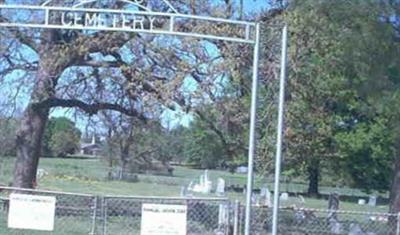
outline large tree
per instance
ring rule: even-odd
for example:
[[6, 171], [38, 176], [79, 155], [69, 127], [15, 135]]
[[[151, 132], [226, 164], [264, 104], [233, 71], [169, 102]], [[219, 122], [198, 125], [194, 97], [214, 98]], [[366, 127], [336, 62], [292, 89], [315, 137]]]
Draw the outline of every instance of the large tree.
[[[151, 117], [150, 113], [154, 106], [160, 106], [173, 108], [184, 98], [180, 89], [184, 80], [189, 76], [195, 76], [200, 83], [207, 83], [207, 73], [202, 71], [205, 65], [215, 58], [206, 53], [206, 46], [196, 40], [179, 40], [162, 37], [148, 36], [137, 33], [87, 32], [53, 29], [45, 30], [28, 30], [19, 28], [1, 30], [1, 74], [4, 79], [16, 70], [24, 70], [24, 76], [17, 79], [15, 74], [10, 77], [23, 86], [29, 87], [29, 102], [24, 112], [17, 134], [16, 142], [17, 156], [14, 174], [14, 186], [31, 188], [35, 183], [36, 172], [41, 154], [41, 146], [45, 127], [48, 120], [49, 112], [54, 108], [75, 108], [89, 115], [94, 115], [103, 110], [113, 110], [143, 120]], [[195, 3], [190, 7], [180, 2], [176, 2], [176, 7], [182, 12], [194, 11], [198, 8], [207, 14], [219, 13], [215, 9], [222, 10], [204, 1]], [[175, 27], [195, 27], [199, 30], [208, 26], [197, 26], [191, 22], [182, 21]], [[9, 21], [12, 17], [12, 12], [1, 12], [0, 21]], [[125, 7], [126, 2], [113, 3], [111, 7], [120, 8]], [[154, 8], [162, 11], [165, 6], [155, 3]], [[26, 13], [23, 17], [29, 18], [37, 16]], [[31, 0], [30, 4], [39, 4], [43, 2]], [[51, 1], [55, 4], [63, 4], [64, 1]], [[159, 21], [159, 27], [168, 22]], [[210, 30], [219, 30], [217, 26]], [[7, 5], [13, 2], [7, 0]]]
[[[285, 169], [298, 174], [307, 174], [309, 181], [309, 194], [317, 194], [321, 171], [326, 170], [341, 172], [352, 178], [352, 186], [364, 187], [379, 184], [377, 179], [386, 178], [381, 182], [389, 182], [389, 174], [373, 174], [361, 178], [353, 173], [367, 170], [387, 172], [387, 164], [393, 157], [398, 117], [394, 108], [398, 90], [398, 54], [399, 46], [398, 22], [399, 2], [393, 1], [282, 1], [275, 15], [266, 14], [265, 19], [267, 23], [273, 21], [288, 22], [290, 39], [289, 48], [289, 70], [285, 132]], [[265, 155], [261, 155], [261, 164], [266, 169], [271, 166], [272, 153], [274, 140], [267, 132], [275, 132], [275, 125], [266, 125], [262, 149]], [[265, 120], [274, 120], [274, 105], [262, 112]], [[270, 43], [264, 43], [267, 58], [276, 53]], [[273, 104], [277, 101], [272, 90], [269, 94], [269, 101]], [[399, 198], [399, 192], [392, 194], [392, 198]], [[393, 183], [394, 189], [397, 181], [395, 177]], [[277, 84], [272, 80], [269, 84]], [[367, 159], [374, 160], [370, 164]], [[356, 166], [352, 166], [356, 162], [360, 163]], [[380, 137], [379, 141], [373, 140]]]

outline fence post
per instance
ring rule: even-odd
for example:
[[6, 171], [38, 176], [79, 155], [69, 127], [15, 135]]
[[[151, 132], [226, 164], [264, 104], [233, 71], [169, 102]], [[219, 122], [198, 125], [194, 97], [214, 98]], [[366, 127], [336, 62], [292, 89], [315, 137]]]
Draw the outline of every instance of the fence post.
[[91, 233], [89, 234], [94, 235], [95, 235], [96, 225], [97, 213], [98, 201], [98, 197], [96, 197], [92, 198], [94, 199], [93, 209], [92, 226]]
[[106, 229], [107, 223], [107, 209], [106, 200], [104, 196], [102, 199], [102, 208], [103, 224], [103, 235], [106, 235], [107, 233], [107, 227]]
[[235, 200], [234, 209], [234, 220], [233, 235], [239, 235], [239, 218], [240, 214], [239, 212], [240, 208], [240, 204], [239, 200]]
[[400, 235], [400, 211], [397, 215], [397, 222], [396, 235]]

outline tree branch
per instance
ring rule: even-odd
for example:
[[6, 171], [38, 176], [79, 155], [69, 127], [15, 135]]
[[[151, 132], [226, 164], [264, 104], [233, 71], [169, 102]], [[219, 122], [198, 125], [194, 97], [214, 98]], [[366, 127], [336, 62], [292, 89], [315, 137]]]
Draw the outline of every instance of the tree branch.
[[[21, 30], [17, 29], [11, 29], [7, 31], [10, 32], [20, 43], [25, 45], [29, 47], [37, 53], [37, 45], [32, 38], [22, 32]], [[9, 20], [3, 16], [1, 14], [0, 16], [0, 22], [9, 22]], [[2, 4], [1, 2], [0, 0], [0, 4]]]
[[146, 117], [142, 114], [132, 109], [128, 109], [118, 104], [108, 103], [104, 102], [88, 104], [80, 100], [74, 99], [69, 99], [49, 98], [44, 101], [39, 103], [33, 104], [33, 108], [41, 109], [42, 108], [64, 107], [65, 108], [78, 108], [90, 115], [94, 115], [103, 110], [108, 110], [117, 111], [126, 115], [139, 118], [141, 120], [145, 121]]
[[116, 61], [105, 61], [87, 60], [83, 60], [85, 61], [80, 61], [79, 64], [81, 66], [86, 66], [100, 68], [111, 68], [120, 67], [122, 64]]

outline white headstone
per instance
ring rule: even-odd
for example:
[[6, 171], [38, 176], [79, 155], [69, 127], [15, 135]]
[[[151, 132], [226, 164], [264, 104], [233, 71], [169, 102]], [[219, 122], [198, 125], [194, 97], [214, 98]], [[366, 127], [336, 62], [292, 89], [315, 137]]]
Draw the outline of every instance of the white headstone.
[[241, 166], [236, 168], [236, 173], [242, 174], [246, 174], [248, 172], [248, 168], [244, 166]]
[[268, 188], [265, 188], [265, 192], [262, 193], [265, 195], [261, 196], [264, 198], [264, 206], [271, 207], [272, 207], [272, 195]]
[[191, 181], [188, 186], [188, 190], [191, 191], [193, 190], [194, 185], [193, 181]]
[[305, 204], [305, 200], [303, 196], [299, 195], [299, 197], [298, 195], [299, 201], [301, 204]]
[[182, 186], [181, 189], [180, 196], [182, 197], [186, 197], [187, 195], [187, 191], [185, 186]]
[[204, 186], [204, 175], [202, 175], [204, 174], [200, 175], [199, 181], [199, 185], [202, 186]]
[[208, 170], [205, 170], [204, 174], [202, 174], [199, 178], [199, 184], [194, 184], [191, 190], [191, 191], [205, 194], [209, 194], [211, 192], [212, 186], [212, 181], [209, 180], [208, 175]]
[[257, 203], [257, 195], [256, 194], [252, 194], [251, 200], [252, 204], [252, 205], [256, 205]]
[[283, 201], [288, 201], [289, 197], [289, 194], [287, 193], [282, 193], [280, 197], [280, 200]]
[[223, 178], [219, 178], [218, 180], [217, 189], [216, 187], [216, 192], [218, 196], [222, 196], [225, 195], [225, 180]]
[[365, 205], [366, 204], [366, 200], [364, 199], [359, 199], [358, 202], [359, 205]]
[[37, 171], [37, 175], [36, 173], [38, 179], [39, 179], [49, 174], [48, 173], [46, 170], [42, 169], [38, 169]]
[[368, 201], [368, 205], [371, 206], [376, 206], [377, 197], [375, 196], [370, 196]]
[[262, 187], [260, 193], [260, 195], [261, 197], [266, 196], [266, 192], [267, 188], [266, 187]]

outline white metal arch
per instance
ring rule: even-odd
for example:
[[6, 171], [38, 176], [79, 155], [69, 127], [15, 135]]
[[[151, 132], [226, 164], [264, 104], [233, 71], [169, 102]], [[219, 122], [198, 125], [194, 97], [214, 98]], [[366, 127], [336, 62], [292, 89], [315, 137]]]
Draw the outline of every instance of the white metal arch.
[[[119, 1], [127, 3], [135, 6], [139, 8], [147, 11], [151, 11], [149, 8], [143, 5], [143, 0], [117, 0]], [[91, 3], [97, 2], [99, 0], [80, 0], [71, 7], [75, 8], [80, 7], [85, 5]], [[174, 13], [178, 13], [177, 9], [167, 0], [160, 0]], [[43, 6], [51, 6], [51, 3], [55, 0], [47, 0], [40, 5]]]
[[[124, 0], [119, 0], [119, 1], [130, 4], [131, 5], [138, 7], [140, 9], [147, 11], [151, 11], [150, 9], [145, 6], [142, 5], [134, 1]], [[92, 3], [97, 2], [97, 0], [82, 0], [82, 1], [72, 6], [74, 8], [76, 8], [84, 6], [84, 5]]]
[[[162, 0], [174, 13], [164, 12], [154, 12], [140, 4], [144, 1], [142, 0], [118, 0], [131, 4], [144, 11], [84, 8], [85, 4], [96, 2], [96, 0], [83, 0], [71, 7], [59, 6], [50, 6], [53, 0], [48, 0], [40, 5], [20, 5], [0, 4], [0, 15], [7, 15], [3, 12], [12, 11], [31, 11], [36, 13], [35, 16], [41, 16], [41, 18], [33, 20], [30, 22], [19, 20], [0, 22], [0, 27], [15, 27], [49, 29], [89, 30], [131, 32], [157, 34], [182, 36], [207, 39], [222, 40], [231, 42], [252, 44], [254, 49], [253, 59], [252, 93], [251, 100], [249, 141], [248, 160], [248, 167], [246, 203], [245, 235], [250, 235], [251, 207], [253, 184], [253, 174], [256, 139], [255, 140], [256, 117], [259, 52], [260, 42], [260, 27], [259, 23], [253, 22], [184, 14], [180, 14], [168, 0]], [[279, 104], [276, 157], [273, 223], [273, 234], [277, 235], [277, 224], [279, 201], [279, 186], [280, 166], [283, 120], [284, 89], [286, 59], [287, 31], [286, 25], [283, 29]], [[217, 35], [210, 32], [190, 32], [180, 31], [175, 26], [175, 22], [185, 20], [203, 22], [228, 28], [235, 28], [234, 33]], [[158, 19], [169, 20], [167, 29], [153, 27], [152, 22]], [[57, 14], [60, 21], [55, 21], [51, 17], [50, 13]], [[105, 19], [105, 15], [112, 19], [111, 23]], [[144, 21], [149, 25], [145, 27]]]
[[[38, 19], [32, 19], [28, 22], [20, 20], [16, 20], [7, 22], [0, 22], [0, 27], [18, 27], [54, 29], [89, 30], [133, 32], [182, 36], [199, 38], [220, 40], [243, 43], [255, 44], [256, 24], [255, 22], [242, 21], [202, 16], [198, 16], [176, 13], [160, 12], [146, 11], [103, 9], [76, 7], [51, 6], [45, 5], [36, 6], [32, 5], [0, 5], [0, 10], [3, 15], [16, 10], [32, 11]], [[205, 24], [210, 26], [206, 28], [218, 27], [232, 29], [230, 33], [225, 32], [218, 34], [214, 32], [186, 32], [176, 27], [176, 21], [193, 21], [199, 24]], [[167, 28], [157, 28], [152, 23], [159, 19], [170, 21]], [[52, 14], [58, 14], [59, 18], [64, 19], [66, 15], [74, 23], [56, 21]], [[105, 20], [104, 17], [118, 19], [113, 22]], [[125, 25], [129, 21], [134, 21], [134, 25]], [[148, 26], [146, 27], [145, 21]]]

